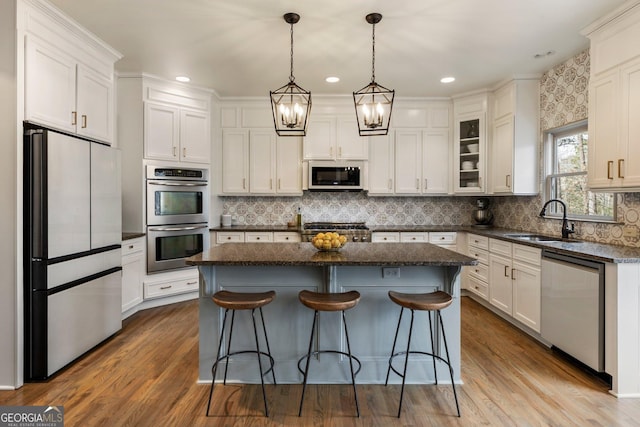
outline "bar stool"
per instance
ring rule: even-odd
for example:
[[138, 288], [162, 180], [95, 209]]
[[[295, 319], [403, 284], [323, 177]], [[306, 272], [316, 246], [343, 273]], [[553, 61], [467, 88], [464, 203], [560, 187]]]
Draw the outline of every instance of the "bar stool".
[[[208, 417], [213, 393], [218, 365], [222, 360], [227, 360], [224, 376], [223, 384], [226, 385], [228, 366], [228, 357], [240, 354], [253, 353], [257, 355], [265, 410], [265, 416], [269, 417], [264, 382], [264, 376], [271, 372], [274, 384], [276, 384], [274, 369], [274, 360], [271, 354], [262, 309], [262, 307], [272, 302], [275, 297], [275, 292], [271, 291], [260, 293], [240, 293], [223, 290], [214, 294], [212, 298], [215, 304], [225, 309], [224, 316], [216, 359], [212, 367], [212, 381], [207, 408], [207, 415]], [[237, 310], [251, 310], [256, 348], [255, 350], [244, 350], [231, 352], [231, 344], [235, 314]], [[258, 339], [258, 334], [256, 325], [255, 312], [257, 308], [259, 310], [267, 351], [261, 351]], [[232, 309], [231, 324], [229, 330], [229, 335], [226, 355], [220, 356], [223, 341], [227, 319], [228, 311]], [[271, 366], [264, 372], [260, 355], [268, 357]]]
[[[450, 361], [444, 327], [441, 314], [441, 310], [451, 305], [453, 298], [447, 293], [442, 291], [420, 294], [409, 294], [392, 291], [388, 291], [388, 295], [393, 302], [401, 306], [401, 309], [388, 367], [385, 386], [388, 384], [389, 374], [391, 369], [402, 378], [402, 385], [397, 417], [399, 418], [401, 413], [403, 397], [409, 354], [420, 354], [432, 356], [435, 381], [436, 386], [438, 383], [436, 368], [436, 359], [443, 362], [448, 366], [457, 410], [457, 416], [461, 417], [453, 376], [453, 370]], [[432, 352], [412, 351], [410, 349], [415, 310], [424, 311], [428, 312], [431, 346]], [[395, 352], [396, 344], [404, 310], [406, 308], [411, 310], [411, 318], [406, 351]], [[442, 333], [446, 356], [446, 360], [435, 353], [434, 340], [434, 332], [432, 324], [432, 313], [436, 313]], [[405, 355], [405, 361], [403, 373], [401, 373], [392, 366], [393, 358], [401, 355]]]
[[[361, 368], [361, 363], [358, 358], [352, 355], [350, 345], [345, 315], [345, 311], [356, 306], [360, 298], [360, 293], [356, 291], [351, 291], [343, 293], [320, 293], [304, 290], [299, 293], [299, 299], [305, 306], [314, 310], [314, 317], [308, 349], [308, 353], [298, 361], [298, 369], [302, 373], [304, 378], [302, 395], [299, 410], [299, 416], [301, 416], [308, 376], [309, 370], [309, 363], [312, 355], [317, 355], [323, 353], [330, 353], [343, 355], [349, 358], [351, 376], [357, 415], [359, 417], [359, 408], [356, 388], [355, 383], [355, 377]], [[312, 352], [312, 347], [315, 330], [320, 311], [330, 312], [335, 311], [341, 311], [348, 353], [336, 350], [320, 350]], [[300, 366], [301, 362], [306, 359], [306, 365], [304, 371]], [[353, 360], [358, 363], [358, 368], [354, 371]]]

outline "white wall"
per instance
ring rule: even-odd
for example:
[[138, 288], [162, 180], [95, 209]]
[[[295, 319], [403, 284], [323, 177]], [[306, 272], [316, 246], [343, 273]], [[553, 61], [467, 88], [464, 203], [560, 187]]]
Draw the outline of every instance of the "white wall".
[[0, 158], [0, 169], [2, 173], [0, 180], [0, 388], [14, 388], [18, 381], [16, 372], [17, 362], [16, 358], [18, 342], [16, 332], [17, 300], [17, 249], [18, 223], [16, 219], [17, 201], [17, 175], [23, 169], [18, 167], [17, 111], [16, 52], [16, 2], [3, 0], [0, 4], [0, 101], [0, 144], [2, 151]]

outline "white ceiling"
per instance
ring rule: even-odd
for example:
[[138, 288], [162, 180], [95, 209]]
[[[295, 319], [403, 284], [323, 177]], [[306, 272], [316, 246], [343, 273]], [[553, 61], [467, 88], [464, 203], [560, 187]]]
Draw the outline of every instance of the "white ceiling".
[[[221, 96], [268, 96], [268, 92], [288, 83], [289, 73], [289, 25], [281, 18], [286, 11], [301, 14], [300, 22], [294, 25], [294, 72], [296, 83], [315, 94], [351, 94], [371, 81], [371, 25], [365, 22], [366, 13], [379, 12], [384, 17], [376, 27], [376, 82], [395, 90], [397, 96], [448, 96], [489, 86], [515, 74], [541, 73], [588, 47], [588, 40], [578, 33], [581, 29], [624, 2], [618, 0], [300, 0], [50, 0], [57, 6], [124, 55], [116, 65], [119, 72], [144, 72], [169, 79], [179, 75], [189, 75], [194, 85], [213, 89]], [[457, 80], [449, 85], [440, 84], [440, 77], [454, 75]], [[324, 78], [331, 75], [342, 78], [338, 84], [325, 83]], [[533, 55], [555, 50], [552, 55], [537, 60]]]

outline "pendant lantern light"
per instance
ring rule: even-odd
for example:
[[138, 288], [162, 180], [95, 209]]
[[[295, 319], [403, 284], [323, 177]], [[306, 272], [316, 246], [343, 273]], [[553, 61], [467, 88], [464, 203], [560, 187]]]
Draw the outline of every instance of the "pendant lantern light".
[[366, 86], [358, 91], [353, 93], [359, 132], [360, 136], [379, 135], [386, 135], [388, 132], [395, 91], [386, 88], [375, 82], [375, 25], [381, 21], [382, 15], [378, 13], [370, 13], [365, 18], [368, 23], [372, 25], [372, 78], [370, 83]]
[[276, 133], [280, 136], [305, 136], [311, 107], [311, 93], [298, 86], [295, 82], [295, 78], [293, 74], [293, 25], [299, 21], [300, 17], [297, 13], [286, 13], [283, 17], [286, 23], [290, 24], [290, 71], [289, 82], [283, 86], [270, 93], [273, 116]]

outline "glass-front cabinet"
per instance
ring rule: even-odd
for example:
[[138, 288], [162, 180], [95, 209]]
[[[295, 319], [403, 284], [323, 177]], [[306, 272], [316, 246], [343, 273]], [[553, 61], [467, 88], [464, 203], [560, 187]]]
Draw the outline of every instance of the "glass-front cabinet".
[[454, 184], [456, 193], [477, 193], [485, 191], [485, 119], [484, 114], [479, 115], [478, 114], [457, 117], [455, 126], [454, 163]]

